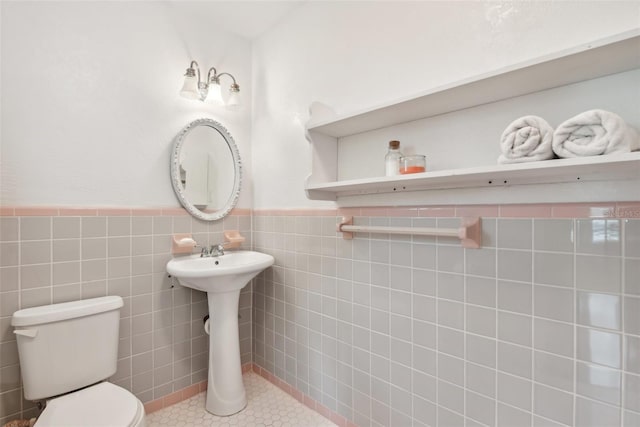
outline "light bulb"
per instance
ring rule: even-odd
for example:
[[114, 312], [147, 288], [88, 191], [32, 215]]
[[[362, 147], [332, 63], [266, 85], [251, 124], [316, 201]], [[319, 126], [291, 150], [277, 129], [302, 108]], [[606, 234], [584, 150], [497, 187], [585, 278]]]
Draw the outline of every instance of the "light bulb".
[[186, 74], [183, 86], [180, 92], [181, 96], [188, 99], [200, 99], [200, 94], [198, 88], [198, 81], [196, 76], [188, 72], [188, 69]]
[[236, 109], [240, 107], [241, 105], [241, 98], [239, 93], [240, 89], [238, 84], [232, 84], [230, 88], [230, 93], [229, 97], [227, 101], [227, 108], [232, 109]]
[[209, 84], [208, 93], [206, 100], [209, 103], [220, 105], [222, 105], [223, 101], [221, 93], [221, 88], [218, 80], [213, 78], [212, 78]]

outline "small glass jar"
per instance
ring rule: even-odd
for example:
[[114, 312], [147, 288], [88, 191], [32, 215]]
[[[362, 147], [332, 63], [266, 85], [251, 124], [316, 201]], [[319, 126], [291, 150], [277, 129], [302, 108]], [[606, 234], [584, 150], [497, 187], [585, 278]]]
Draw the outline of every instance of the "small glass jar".
[[403, 156], [400, 161], [400, 174], [404, 174], [421, 173], [426, 171], [426, 159], [424, 155], [409, 155], [407, 156]]

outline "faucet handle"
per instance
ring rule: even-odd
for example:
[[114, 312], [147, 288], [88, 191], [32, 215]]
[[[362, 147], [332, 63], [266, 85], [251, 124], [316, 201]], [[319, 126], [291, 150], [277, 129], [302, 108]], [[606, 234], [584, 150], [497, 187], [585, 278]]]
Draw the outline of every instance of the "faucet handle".
[[207, 257], [209, 254], [210, 253], [204, 245], [201, 250], [200, 257]]

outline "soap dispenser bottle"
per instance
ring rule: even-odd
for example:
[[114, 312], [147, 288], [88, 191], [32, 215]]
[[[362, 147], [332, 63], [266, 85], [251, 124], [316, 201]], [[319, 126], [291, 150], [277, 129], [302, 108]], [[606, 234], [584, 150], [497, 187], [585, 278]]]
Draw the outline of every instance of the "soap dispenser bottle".
[[399, 175], [400, 161], [402, 154], [399, 149], [400, 141], [394, 140], [389, 142], [389, 146], [388, 151], [385, 157], [385, 176], [394, 176]]

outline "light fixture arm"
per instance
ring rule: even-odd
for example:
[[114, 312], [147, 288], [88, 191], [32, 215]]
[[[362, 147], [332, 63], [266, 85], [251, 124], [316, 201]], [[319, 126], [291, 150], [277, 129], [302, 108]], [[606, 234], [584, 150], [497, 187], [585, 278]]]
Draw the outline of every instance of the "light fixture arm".
[[[194, 59], [190, 64], [189, 69], [194, 69], [194, 65], [197, 73], [197, 79], [198, 85], [201, 81], [200, 69], [198, 64]], [[186, 71], [189, 72], [189, 70]]]
[[233, 81], [233, 85], [237, 85], [237, 83], [234, 77], [230, 73], [224, 72], [217, 75], [218, 78], [224, 75], [230, 76]]
[[[217, 81], [218, 81], [218, 76], [217, 71], [215, 67], [211, 67], [208, 72], [207, 79], [207, 84], [213, 80], [214, 82]], [[212, 78], [211, 74], [213, 70], [213, 76]]]

